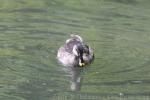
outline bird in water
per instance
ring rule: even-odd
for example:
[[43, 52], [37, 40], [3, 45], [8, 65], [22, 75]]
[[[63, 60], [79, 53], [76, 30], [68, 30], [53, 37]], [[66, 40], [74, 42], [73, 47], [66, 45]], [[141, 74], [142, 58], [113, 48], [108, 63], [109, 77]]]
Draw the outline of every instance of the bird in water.
[[77, 35], [74, 35], [72, 34], [69, 39], [66, 40], [65, 44], [58, 49], [57, 58], [60, 63], [64, 66], [67, 67], [67, 68], [71, 74], [72, 82], [71, 89], [74, 90], [79, 90], [80, 85], [81, 81], [81, 78], [79, 77], [80, 71], [80, 69], [86, 66], [91, 64], [92, 63], [94, 59], [94, 55], [93, 51], [90, 46], [89, 46], [85, 43], [84, 42], [81, 36]]

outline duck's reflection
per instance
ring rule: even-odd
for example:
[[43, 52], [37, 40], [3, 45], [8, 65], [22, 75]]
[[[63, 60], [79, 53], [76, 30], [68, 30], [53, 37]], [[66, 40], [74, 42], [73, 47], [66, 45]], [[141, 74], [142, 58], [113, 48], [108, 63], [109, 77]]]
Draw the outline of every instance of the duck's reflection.
[[57, 57], [60, 63], [64, 65], [69, 73], [71, 78], [71, 90], [80, 90], [82, 78], [80, 76], [80, 72], [82, 68], [88, 65], [94, 60], [94, 56], [93, 51], [88, 45], [84, 43], [82, 38], [78, 35], [71, 35], [71, 38], [67, 40], [65, 44], [59, 48], [58, 52]]
[[79, 91], [81, 88], [82, 81], [83, 79], [80, 74], [80, 72], [84, 69], [82, 69], [78, 67], [73, 67], [69, 68], [69, 71], [68, 71], [70, 75], [70, 85], [71, 83], [70, 87], [72, 91]]

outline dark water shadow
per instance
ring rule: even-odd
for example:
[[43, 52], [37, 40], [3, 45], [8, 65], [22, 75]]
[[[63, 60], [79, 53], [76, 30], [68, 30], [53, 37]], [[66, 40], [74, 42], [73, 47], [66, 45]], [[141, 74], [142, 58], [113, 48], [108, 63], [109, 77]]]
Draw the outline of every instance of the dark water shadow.
[[41, 8], [22, 8], [18, 9], [0, 9], [0, 12], [5, 13], [47, 13], [48, 12], [47, 9]]
[[7, 12], [12, 13], [19, 12], [22, 13], [47, 13], [48, 12], [47, 9], [37, 8], [22, 8], [18, 9], [14, 9]]
[[128, 4], [133, 4], [131, 5], [136, 4], [138, 3], [137, 0], [111, 0], [111, 1], [119, 3]]
[[117, 12], [107, 11], [108, 12], [104, 12], [102, 13], [106, 16], [110, 16], [107, 18], [111, 17], [116, 18], [125, 18], [130, 19], [135, 17], [131, 16]]
[[94, 21], [98, 21], [109, 22], [114, 20], [110, 18], [108, 18], [96, 17], [93, 16], [91, 17], [88, 16], [87, 19], [90, 19]]
[[63, 20], [64, 21], [60, 20], [55, 20], [41, 19], [27, 19], [26, 21], [38, 23], [50, 23], [61, 24], [69, 26], [76, 27], [87, 28], [89, 26], [81, 25], [78, 23], [70, 23], [68, 20], [67, 22]]

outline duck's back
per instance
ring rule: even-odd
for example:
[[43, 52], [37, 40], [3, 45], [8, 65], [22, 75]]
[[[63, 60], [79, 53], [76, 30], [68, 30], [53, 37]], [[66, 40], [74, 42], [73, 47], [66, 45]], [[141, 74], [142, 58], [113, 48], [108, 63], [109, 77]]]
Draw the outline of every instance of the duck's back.
[[66, 52], [71, 53], [72, 53], [72, 52], [74, 45], [82, 45], [82, 42], [77, 40], [78, 39], [72, 39], [67, 42], [66, 43], [64, 47]]

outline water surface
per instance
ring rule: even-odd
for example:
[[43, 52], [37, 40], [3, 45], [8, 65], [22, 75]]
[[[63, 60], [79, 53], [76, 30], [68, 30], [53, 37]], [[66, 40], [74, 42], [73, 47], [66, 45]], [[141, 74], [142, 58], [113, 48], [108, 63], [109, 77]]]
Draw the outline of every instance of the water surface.
[[[101, 100], [118, 100], [122, 99], [133, 100], [150, 100], [150, 50], [150, 13], [149, 0], [35, 0], [1, 0], [0, 3], [0, 77], [0, 100], [78, 100]], [[95, 54], [95, 62], [81, 73], [84, 78], [82, 85], [81, 91], [75, 92], [70, 91], [70, 82], [66, 73], [62, 70], [62, 66], [58, 64], [56, 58], [57, 50], [64, 42], [68, 38], [70, 33], [76, 33], [80, 35], [94, 48]]]

